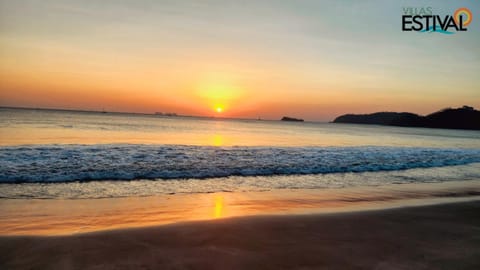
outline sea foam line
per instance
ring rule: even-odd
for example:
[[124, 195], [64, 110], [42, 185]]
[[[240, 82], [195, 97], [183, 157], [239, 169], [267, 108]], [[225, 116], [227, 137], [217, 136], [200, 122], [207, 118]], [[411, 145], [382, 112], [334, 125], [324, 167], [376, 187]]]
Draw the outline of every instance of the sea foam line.
[[256, 176], [335, 173], [401, 170], [415, 168], [424, 168], [466, 164], [480, 162], [480, 149], [455, 149], [388, 147], [367, 146], [363, 147], [224, 147], [168, 145], [130, 145], [109, 144], [105, 145], [52, 145], [5, 147], [0, 148], [0, 183], [40, 182], [59, 182], [103, 180], [165, 179], [206, 178], [236, 176]]

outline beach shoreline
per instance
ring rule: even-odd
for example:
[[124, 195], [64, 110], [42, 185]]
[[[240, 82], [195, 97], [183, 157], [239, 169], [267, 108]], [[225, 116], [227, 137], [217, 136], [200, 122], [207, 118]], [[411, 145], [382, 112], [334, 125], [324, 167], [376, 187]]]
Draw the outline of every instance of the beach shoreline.
[[0, 236], [0, 266], [4, 269], [231, 269], [419, 269], [478, 269], [480, 252], [480, 199], [476, 201], [343, 213], [289, 215], [276, 215], [241, 217], [179, 223], [160, 226], [102, 231], [66, 236]]
[[480, 180], [468, 180], [464, 181], [449, 181], [438, 183], [393, 184], [380, 186], [319, 189], [279, 189], [257, 192], [234, 192], [192, 193], [138, 197], [127, 197], [92, 199], [0, 199], [0, 235], [23, 235], [54, 236], [120, 229], [145, 227], [192, 221], [213, 220], [224, 218], [266, 215], [318, 214], [375, 210], [476, 200], [480, 200]]

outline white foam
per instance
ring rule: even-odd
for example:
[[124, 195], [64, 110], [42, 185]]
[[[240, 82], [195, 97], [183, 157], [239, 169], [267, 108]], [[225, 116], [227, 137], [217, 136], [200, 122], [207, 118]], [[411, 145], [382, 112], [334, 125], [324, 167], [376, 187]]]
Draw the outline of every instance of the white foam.
[[235, 176], [255, 176], [365, 172], [386, 171], [459, 165], [480, 162], [480, 149], [444, 149], [434, 148], [368, 147], [226, 147], [163, 145], [127, 145], [110, 144], [106, 145], [53, 145], [6, 147], [0, 148], [0, 182], [6, 183], [19, 182], [61, 182], [99, 180], [169, 179], [204, 178]]

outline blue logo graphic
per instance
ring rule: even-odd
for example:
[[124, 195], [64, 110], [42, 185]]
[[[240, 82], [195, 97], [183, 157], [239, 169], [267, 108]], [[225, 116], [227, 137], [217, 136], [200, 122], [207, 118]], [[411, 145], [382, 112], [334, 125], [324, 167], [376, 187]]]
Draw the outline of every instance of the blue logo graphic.
[[455, 33], [450, 31], [444, 30], [442, 29], [440, 25], [435, 25], [437, 26], [431, 26], [427, 29], [420, 30], [419, 32], [427, 32], [429, 33], [436, 32], [444, 34], [453, 34]]

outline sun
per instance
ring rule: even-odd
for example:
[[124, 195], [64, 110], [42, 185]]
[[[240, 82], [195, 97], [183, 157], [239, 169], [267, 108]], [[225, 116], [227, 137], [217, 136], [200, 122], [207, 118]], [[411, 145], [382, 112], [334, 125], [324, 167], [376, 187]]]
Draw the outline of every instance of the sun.
[[217, 107], [215, 108], [217, 109], [215, 109], [217, 113], [222, 113], [223, 112], [223, 108], [219, 106]]

